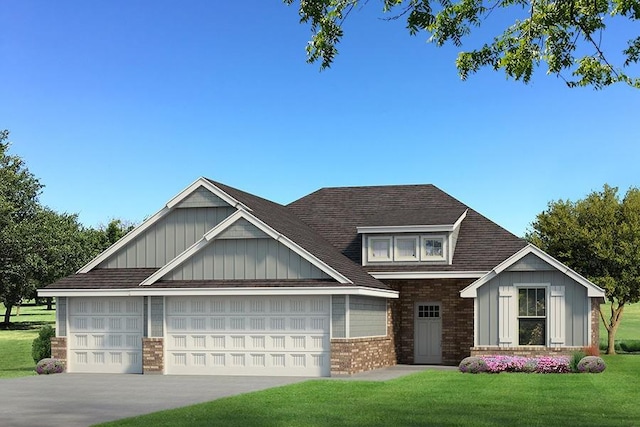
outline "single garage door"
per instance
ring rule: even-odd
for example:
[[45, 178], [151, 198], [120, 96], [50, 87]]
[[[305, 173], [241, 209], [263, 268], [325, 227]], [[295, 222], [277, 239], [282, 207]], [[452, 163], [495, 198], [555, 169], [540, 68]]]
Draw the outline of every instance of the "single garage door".
[[69, 362], [68, 371], [73, 372], [114, 373], [142, 373], [143, 301], [141, 297], [89, 297], [87, 298], [69, 298]]
[[240, 297], [231, 296], [226, 297], [168, 297], [166, 303], [167, 323], [165, 344], [166, 348], [166, 372], [172, 374], [255, 375], [286, 376], [330, 376], [330, 346], [329, 329], [330, 301], [328, 296], [273, 296]]

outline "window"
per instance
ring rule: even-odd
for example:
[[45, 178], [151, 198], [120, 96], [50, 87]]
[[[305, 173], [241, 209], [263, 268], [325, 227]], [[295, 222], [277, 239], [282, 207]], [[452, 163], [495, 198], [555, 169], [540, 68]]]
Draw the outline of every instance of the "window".
[[518, 288], [518, 323], [519, 345], [545, 345], [546, 337], [546, 288]]
[[369, 258], [372, 261], [392, 261], [391, 246], [391, 238], [386, 237], [384, 238], [369, 238], [370, 249]]
[[418, 305], [418, 318], [439, 318], [440, 316], [440, 306], [438, 305]]
[[444, 259], [444, 237], [428, 237], [422, 236], [422, 256], [423, 260]]
[[418, 241], [417, 237], [395, 237], [395, 255], [394, 259], [397, 261], [418, 261]]

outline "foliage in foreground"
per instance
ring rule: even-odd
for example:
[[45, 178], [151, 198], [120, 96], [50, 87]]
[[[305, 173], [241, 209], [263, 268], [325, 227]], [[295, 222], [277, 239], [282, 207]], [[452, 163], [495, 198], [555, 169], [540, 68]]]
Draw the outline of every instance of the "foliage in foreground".
[[[528, 83], [535, 69], [542, 63], [547, 63], [547, 73], [562, 77], [569, 87], [591, 86], [597, 89], [620, 82], [640, 89], [640, 78], [630, 76], [627, 70], [640, 59], [640, 36], [632, 31], [622, 37], [618, 34], [625, 26], [640, 19], [640, 0], [539, 0], [535, 1], [517, 0], [489, 2], [474, 0], [381, 0], [381, 5], [389, 20], [405, 19], [409, 33], [413, 36], [424, 31], [430, 35], [429, 41], [439, 46], [449, 43], [459, 47], [470, 41], [470, 35], [483, 36], [487, 32], [475, 29], [483, 24], [489, 29], [496, 27], [501, 30], [491, 38], [487, 37], [480, 47], [459, 53], [456, 64], [462, 80], [484, 67], [504, 71], [507, 76]], [[298, 5], [301, 22], [311, 24], [312, 37], [307, 46], [308, 62], [320, 62], [322, 69], [331, 66], [338, 51], [337, 46], [344, 34], [343, 25], [348, 16], [359, 8], [369, 6], [368, 1], [350, 0], [301, 0]], [[296, 0], [283, 0], [287, 4], [292, 5]], [[513, 22], [505, 29], [505, 22]]]
[[42, 359], [49, 358], [51, 355], [51, 338], [55, 337], [55, 330], [51, 325], [46, 325], [39, 330], [38, 337], [34, 339], [32, 346], [32, 358], [36, 363]]
[[572, 372], [570, 365], [570, 358], [565, 356], [557, 356], [553, 357], [549, 356], [534, 357], [508, 356], [497, 355], [493, 356], [476, 356], [468, 357], [462, 360], [459, 365], [460, 372], [465, 373], [479, 373], [483, 372], [490, 373], [512, 372], [531, 373], [567, 373]]
[[456, 426], [552, 426], [556, 425], [614, 427], [637, 424], [640, 414], [640, 391], [637, 386], [637, 379], [640, 375], [640, 357], [619, 355], [606, 357], [608, 369], [600, 375], [529, 375], [507, 373], [498, 375], [465, 375], [455, 371], [429, 371], [384, 382], [328, 380], [314, 380], [283, 387], [221, 399], [203, 404], [136, 417], [105, 424], [107, 426], [199, 426], [222, 425], [226, 427], [267, 426], [418, 426], [423, 425]]
[[45, 358], [36, 363], [36, 373], [40, 375], [45, 375], [61, 373], [65, 372], [66, 365], [64, 361], [59, 359], [53, 358]]

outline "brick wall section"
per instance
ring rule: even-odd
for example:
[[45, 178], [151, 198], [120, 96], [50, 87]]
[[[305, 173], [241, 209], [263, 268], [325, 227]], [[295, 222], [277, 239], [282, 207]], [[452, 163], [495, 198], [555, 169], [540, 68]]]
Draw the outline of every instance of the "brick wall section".
[[599, 346], [600, 337], [599, 330], [601, 320], [600, 315], [600, 305], [605, 303], [604, 298], [591, 298], [591, 337], [590, 337], [592, 345]]
[[448, 365], [456, 365], [464, 358], [470, 355], [470, 349], [473, 345], [473, 321], [474, 317], [473, 308], [473, 299], [464, 299], [460, 297], [459, 292], [471, 283], [474, 279], [427, 279], [423, 280], [387, 280], [383, 281], [394, 289], [400, 292], [400, 298], [394, 302], [394, 330], [398, 363], [407, 364], [414, 364], [414, 331], [415, 317], [414, 313], [416, 302], [437, 302], [441, 304], [442, 329], [442, 363]]
[[557, 348], [553, 347], [536, 346], [526, 347], [504, 347], [491, 346], [487, 347], [475, 347], [471, 349], [471, 356], [492, 356], [496, 355], [529, 357], [544, 356], [571, 356], [573, 352], [581, 350], [584, 347], [561, 347]]
[[331, 344], [330, 348], [331, 356], [331, 375], [351, 375], [360, 372], [396, 365], [397, 359], [395, 350], [394, 317], [394, 310], [395, 306], [392, 302], [387, 304], [387, 337], [349, 338], [337, 338], [331, 339]]
[[164, 345], [163, 338], [142, 338], [143, 354], [143, 374], [162, 374], [164, 370]]
[[66, 363], [67, 357], [67, 337], [52, 337], [50, 341], [51, 347], [51, 357], [58, 359], [64, 360]]

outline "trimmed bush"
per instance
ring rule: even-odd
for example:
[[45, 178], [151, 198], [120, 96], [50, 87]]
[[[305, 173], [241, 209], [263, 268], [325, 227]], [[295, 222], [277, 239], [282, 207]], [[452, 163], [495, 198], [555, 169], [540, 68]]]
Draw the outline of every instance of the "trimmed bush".
[[63, 360], [52, 358], [44, 358], [37, 363], [36, 368], [36, 372], [39, 374], [52, 374], [61, 373], [65, 371], [65, 364]]
[[464, 359], [460, 362], [459, 367], [460, 372], [465, 373], [472, 373], [487, 372], [487, 365], [485, 361], [480, 357], [475, 357], [471, 356], [473, 357], [468, 357]]
[[620, 349], [625, 352], [640, 352], [640, 340], [621, 340], [619, 343]]
[[599, 357], [595, 356], [586, 356], [579, 362], [578, 367], [578, 372], [585, 373], [598, 373], [602, 372], [606, 369], [606, 365], [603, 359]]
[[38, 337], [34, 339], [32, 346], [32, 358], [37, 364], [40, 360], [51, 357], [51, 338], [55, 337], [55, 329], [50, 326], [51, 325], [46, 325], [40, 329]]

